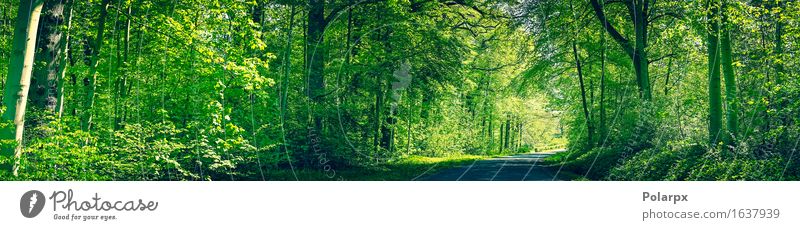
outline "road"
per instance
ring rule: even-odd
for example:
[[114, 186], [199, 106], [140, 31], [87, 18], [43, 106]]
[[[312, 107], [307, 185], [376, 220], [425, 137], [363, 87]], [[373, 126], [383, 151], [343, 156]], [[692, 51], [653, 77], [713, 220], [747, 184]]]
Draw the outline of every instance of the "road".
[[417, 180], [438, 181], [545, 181], [558, 180], [555, 176], [555, 170], [540, 166], [542, 159], [548, 156], [564, 150], [552, 150], [554, 151], [515, 155], [475, 161], [471, 164], [448, 169], [444, 169], [427, 176], [422, 176]]

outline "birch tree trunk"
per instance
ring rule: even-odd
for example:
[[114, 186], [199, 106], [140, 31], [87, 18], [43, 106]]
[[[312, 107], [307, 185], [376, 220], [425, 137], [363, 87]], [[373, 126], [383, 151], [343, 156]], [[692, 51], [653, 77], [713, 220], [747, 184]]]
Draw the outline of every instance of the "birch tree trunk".
[[16, 176], [18, 170], [19, 162], [22, 150], [22, 140], [24, 128], [24, 118], [30, 81], [31, 77], [34, 58], [37, 29], [41, 12], [43, 5], [43, 1], [39, 0], [22, 0], [19, 5], [17, 18], [12, 45], [12, 52], [5, 87], [3, 102], [6, 108], [2, 116], [3, 122], [9, 122], [13, 121], [14, 125], [10, 126], [4, 125], [0, 130], [0, 137], [4, 142], [9, 141], [17, 144], [13, 145], [8, 145], [4, 144], [2, 148], [2, 155], [7, 156], [13, 156], [13, 163], [9, 161], [3, 163], [3, 168], [8, 169]]

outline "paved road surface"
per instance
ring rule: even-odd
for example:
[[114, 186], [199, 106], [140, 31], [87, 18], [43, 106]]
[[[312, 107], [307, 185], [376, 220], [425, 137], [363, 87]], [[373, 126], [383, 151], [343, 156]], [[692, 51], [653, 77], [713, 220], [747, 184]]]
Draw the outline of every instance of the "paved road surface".
[[564, 150], [556, 150], [548, 152], [532, 153], [501, 157], [484, 160], [476, 161], [471, 164], [454, 168], [443, 169], [431, 175], [422, 176], [417, 180], [440, 181], [546, 181], [554, 180], [555, 170], [550, 168], [540, 167], [541, 160], [550, 155]]

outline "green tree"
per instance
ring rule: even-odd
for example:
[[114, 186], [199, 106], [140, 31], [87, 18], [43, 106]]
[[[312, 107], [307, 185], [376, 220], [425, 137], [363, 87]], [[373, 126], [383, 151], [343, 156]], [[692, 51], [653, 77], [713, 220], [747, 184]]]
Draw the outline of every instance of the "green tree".
[[24, 129], [25, 113], [27, 102], [27, 98], [32, 72], [37, 34], [37, 29], [43, 5], [43, 1], [37, 0], [22, 0], [19, 5], [12, 47], [13, 51], [10, 60], [7, 77], [5, 83], [3, 103], [6, 107], [2, 117], [4, 122], [13, 122], [13, 125], [5, 124], [0, 133], [0, 137], [4, 142], [2, 149], [2, 154], [12, 160], [4, 161], [3, 165], [6, 170], [11, 170], [15, 176], [18, 172], [19, 159], [22, 153], [22, 141]]
[[727, 2], [723, 2], [720, 9], [722, 27], [719, 47], [720, 53], [720, 60], [719, 60], [724, 78], [725, 88], [727, 132], [724, 139], [727, 145], [734, 146], [738, 136], [738, 114], [739, 110], [738, 107], [736, 79], [733, 68], [731, 41], [731, 32], [733, 29], [733, 25], [729, 22], [728, 11], [729, 11]]
[[716, 145], [720, 137], [722, 124], [722, 107], [721, 96], [720, 73], [719, 24], [720, 16], [719, 18], [720, 6], [718, 1], [710, 0], [706, 3], [708, 11], [707, 15], [708, 23], [707, 41], [708, 59], [708, 72], [709, 116], [708, 135], [709, 141], [712, 145]]

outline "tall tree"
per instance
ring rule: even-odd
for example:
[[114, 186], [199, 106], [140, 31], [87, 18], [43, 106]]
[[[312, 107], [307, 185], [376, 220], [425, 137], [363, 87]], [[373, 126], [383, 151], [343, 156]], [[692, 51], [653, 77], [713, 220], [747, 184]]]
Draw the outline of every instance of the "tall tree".
[[723, 3], [720, 11], [721, 17], [721, 27], [722, 25], [720, 43], [720, 62], [724, 78], [725, 88], [727, 132], [724, 139], [727, 145], [732, 146], [738, 137], [738, 107], [736, 79], [734, 73], [732, 62], [731, 33], [732, 27], [731, 23], [728, 19], [728, 3]]
[[328, 93], [325, 92], [326, 83], [325, 78], [325, 65], [327, 53], [327, 49], [324, 45], [324, 34], [325, 30], [331, 21], [337, 18], [339, 13], [343, 10], [348, 9], [357, 5], [379, 2], [382, 0], [366, 0], [355, 2], [350, 1], [347, 3], [335, 5], [326, 16], [326, 0], [309, 0], [307, 7], [307, 25], [305, 33], [305, 72], [308, 84], [306, 92], [308, 98], [310, 99], [312, 111], [311, 119], [312, 125], [316, 132], [321, 134], [322, 130], [322, 117], [320, 114], [324, 108], [323, 106], [324, 98]]
[[70, 50], [69, 45], [71, 41], [72, 18], [73, 16], [73, 6], [74, 2], [71, 0], [66, 0], [65, 5], [66, 9], [64, 9], [66, 24], [66, 35], [63, 36], [61, 40], [61, 46], [62, 50], [60, 54], [60, 62], [59, 69], [57, 74], [56, 89], [56, 93], [57, 99], [55, 110], [59, 118], [63, 116], [64, 100], [64, 83], [68, 65], [70, 64], [68, 59]]
[[[572, 26], [573, 32], [571, 43], [572, 52], [574, 60], [579, 81], [579, 85], [581, 94], [581, 99], [582, 107], [587, 128], [587, 133], [586, 148], [591, 149], [593, 146], [594, 140], [593, 142], [594, 131], [587, 103], [586, 92], [582, 67], [580, 57], [577, 50], [577, 44], [576, 40], [578, 36], [577, 29], [577, 21], [573, 20]], [[570, 9], [574, 12], [572, 1], [570, 1]], [[573, 17], [574, 20], [574, 14]]]
[[599, 132], [598, 145], [604, 146], [608, 131], [606, 124], [606, 104], [605, 100], [606, 88], [606, 43], [605, 33], [603, 32], [601, 40], [602, 47], [601, 54], [601, 69], [600, 90], [599, 113]]
[[38, 46], [36, 50], [35, 59], [38, 64], [34, 66], [33, 75], [31, 85], [33, 89], [29, 96], [31, 101], [32, 107], [42, 110], [46, 110], [52, 112], [56, 112], [59, 95], [58, 85], [61, 78], [62, 70], [66, 69], [66, 56], [67, 36], [62, 27], [65, 23], [69, 25], [68, 16], [70, 2], [58, 1], [45, 1], [39, 27]]
[[[128, 5], [125, 15], [125, 22], [120, 25], [115, 25], [119, 28], [123, 30], [123, 31], [120, 35], [124, 37], [122, 39], [117, 38], [117, 61], [116, 65], [120, 76], [116, 79], [115, 86], [114, 109], [113, 115], [114, 117], [114, 129], [117, 130], [121, 128], [126, 116], [127, 110], [126, 106], [120, 104], [124, 103], [127, 98], [128, 80], [128, 76], [130, 52], [130, 41], [133, 3]], [[121, 39], [124, 44], [119, 45]], [[118, 12], [117, 18], [122, 13]], [[122, 51], [122, 57], [120, 57], [120, 51]]]
[[634, 36], [633, 45], [625, 36], [621, 34], [617, 28], [610, 24], [604, 11], [604, 8], [598, 0], [589, 0], [592, 6], [596, 17], [603, 25], [605, 29], [624, 51], [633, 62], [636, 78], [640, 93], [640, 97], [647, 101], [651, 100], [652, 96], [648, 68], [649, 64], [647, 48], [648, 44], [648, 26], [651, 21], [650, 14], [651, 10], [650, 8], [651, 0], [624, 0], [619, 2], [624, 4], [628, 9], [630, 18], [634, 28]]
[[96, 38], [93, 42], [92, 53], [89, 66], [89, 75], [88, 75], [86, 96], [83, 107], [83, 112], [81, 122], [82, 126], [82, 130], [87, 131], [91, 130], [96, 86], [97, 73], [97, 69], [104, 40], [105, 25], [108, 12], [108, 7], [111, 0], [103, 0], [100, 6], [100, 14], [97, 20]]
[[[292, 4], [288, 15], [287, 38], [285, 50], [284, 55], [284, 59], [283, 74], [280, 83], [280, 97], [279, 95], [280, 115], [282, 129], [285, 128], [287, 107], [288, 88], [291, 71], [291, 56], [293, 41], [294, 20], [296, 12], [296, 6]], [[281, 143], [282, 150], [285, 154], [288, 150], [287, 147], [288, 143]]]
[[[770, 8], [774, 13], [775, 32], [774, 33], [774, 55], [778, 58], [776, 59], [782, 60], [782, 56], [784, 52], [784, 43], [783, 39], [784, 31], [784, 25], [783, 21], [781, 17], [784, 7], [785, 1], [781, 0], [774, 0], [774, 4]], [[782, 61], [775, 61], [776, 81], [777, 83], [781, 83], [783, 80], [784, 66]]]
[[707, 37], [708, 76], [709, 110], [709, 122], [708, 126], [709, 138], [709, 143], [716, 145], [720, 134], [722, 123], [722, 114], [720, 74], [719, 25], [719, 16], [720, 6], [717, 0], [708, 0], [706, 4], [708, 24]]
[[501, 127], [500, 125], [499, 146], [499, 152], [503, 152], [505, 148], [504, 139], [505, 141], [505, 123], [501, 121], [500, 123]]
[[328, 22], [325, 17], [325, 10], [326, 0], [310, 0], [308, 6], [306, 36], [306, 56], [305, 60], [306, 64], [306, 74], [308, 78], [308, 84], [307, 95], [312, 103], [312, 126], [319, 135], [322, 130], [322, 117], [319, 115], [323, 99], [325, 85], [324, 72], [326, 51], [323, 44], [324, 40], [323, 34]]
[[[18, 171], [19, 159], [21, 157], [26, 105], [34, 58], [37, 30], [43, 4], [43, 0], [22, 0], [19, 5], [12, 46], [13, 51], [11, 55], [7, 78], [4, 89], [3, 104], [7, 107], [2, 116], [3, 122], [13, 122], [13, 125], [4, 125], [0, 131], [0, 140], [4, 141], [2, 148], [2, 155], [7, 156], [13, 156], [13, 161], [3, 162], [4, 168], [9, 169], [16, 176]], [[15, 144], [8, 144], [10, 142]]]
[[504, 134], [503, 145], [505, 149], [509, 149], [510, 146], [509, 145], [511, 125], [511, 115], [507, 113], [506, 120], [504, 127], [505, 127]]

